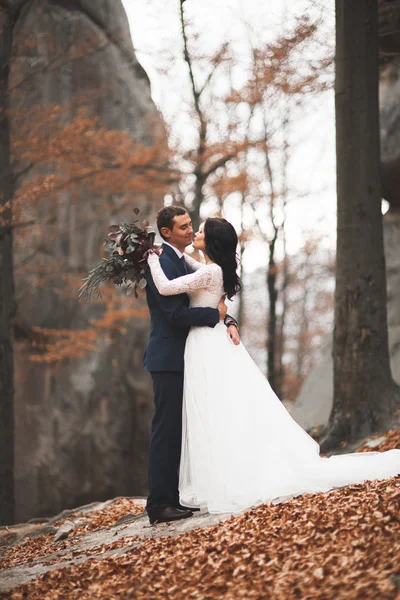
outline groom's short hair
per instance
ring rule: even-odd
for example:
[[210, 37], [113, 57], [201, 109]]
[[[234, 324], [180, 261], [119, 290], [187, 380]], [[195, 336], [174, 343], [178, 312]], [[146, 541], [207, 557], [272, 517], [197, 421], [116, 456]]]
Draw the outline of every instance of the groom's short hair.
[[173, 229], [174, 221], [174, 217], [183, 215], [188, 213], [184, 207], [175, 205], [163, 207], [158, 213], [157, 216], [157, 226], [159, 231], [162, 238], [165, 239], [161, 232], [161, 228], [165, 227], [171, 230]]

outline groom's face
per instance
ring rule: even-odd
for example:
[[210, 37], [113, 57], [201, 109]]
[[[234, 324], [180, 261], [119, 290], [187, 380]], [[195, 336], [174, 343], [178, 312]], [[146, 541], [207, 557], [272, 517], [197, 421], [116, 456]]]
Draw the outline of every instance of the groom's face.
[[190, 216], [187, 213], [183, 215], [179, 215], [174, 217], [173, 226], [172, 230], [166, 229], [164, 234], [168, 233], [167, 241], [178, 249], [183, 252], [187, 246], [192, 243], [193, 235], [193, 231], [192, 224]]

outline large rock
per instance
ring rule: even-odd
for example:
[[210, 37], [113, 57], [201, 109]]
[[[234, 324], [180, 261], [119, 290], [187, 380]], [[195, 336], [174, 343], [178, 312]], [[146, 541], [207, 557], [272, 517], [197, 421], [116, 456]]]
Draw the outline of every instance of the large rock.
[[[35, 326], [46, 328], [81, 329], [87, 326], [88, 320], [100, 316], [97, 305], [83, 306], [77, 302], [76, 290], [64, 284], [65, 278], [84, 272], [99, 259], [99, 249], [110, 218], [105, 214], [88, 222], [89, 205], [83, 193], [78, 202], [71, 202], [67, 192], [53, 213], [52, 232], [59, 230], [59, 235], [49, 241], [43, 231], [39, 236], [31, 232], [32, 252], [27, 252], [28, 243], [16, 241], [16, 282], [18, 302], [15, 363], [16, 379], [16, 517], [19, 521], [56, 512], [64, 508], [119, 495], [147, 494], [147, 449], [152, 406], [150, 377], [140, 368], [149, 326], [146, 317], [131, 318], [125, 333], [119, 332], [103, 338], [99, 350], [76, 360], [68, 357], [60, 366], [30, 361]], [[155, 126], [161, 128], [162, 121], [151, 98], [149, 81], [133, 50], [127, 18], [120, 0], [35, 0], [11, 2], [15, 10], [14, 43], [10, 77], [12, 107], [25, 108], [55, 104], [64, 106], [63, 117], [66, 121], [74, 116], [74, 103], [85, 102], [90, 115], [100, 116], [101, 124], [108, 128], [125, 130], [133, 134], [138, 142], [150, 145], [154, 143]], [[53, 274], [45, 283], [35, 276], [35, 264], [52, 266]], [[62, 48], [76, 50], [75, 56], [65, 61], [53, 61], [55, 52]], [[79, 50], [82, 40], [95, 40], [98, 51], [83, 53]], [[33, 216], [39, 219], [48, 214], [50, 204], [43, 198]], [[144, 213], [149, 212], [153, 197], [142, 195], [133, 202], [141, 204]], [[38, 173], [34, 163], [23, 176], [17, 179], [17, 187]], [[15, 163], [16, 173], [27, 166]], [[14, 133], [19, 121], [13, 120]], [[79, 227], [86, 218], [87, 225]]]
[[381, 130], [382, 185], [382, 191], [384, 199], [390, 203], [392, 210], [400, 210], [400, 112], [399, 108], [400, 88], [400, 59], [396, 57], [382, 69], [380, 84]]
[[400, 112], [399, 108], [400, 86], [400, 0], [380, 0], [379, 5], [380, 58], [381, 67], [379, 96], [380, 102], [381, 147], [383, 196], [390, 204], [392, 209], [400, 210]]

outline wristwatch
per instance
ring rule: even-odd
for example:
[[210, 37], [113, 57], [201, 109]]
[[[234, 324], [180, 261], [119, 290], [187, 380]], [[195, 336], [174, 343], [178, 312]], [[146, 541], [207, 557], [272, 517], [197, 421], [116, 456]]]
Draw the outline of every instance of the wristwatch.
[[227, 314], [224, 319], [224, 323], [226, 327], [228, 327], [232, 325], [236, 327], [239, 332], [239, 327], [238, 323], [234, 318]]

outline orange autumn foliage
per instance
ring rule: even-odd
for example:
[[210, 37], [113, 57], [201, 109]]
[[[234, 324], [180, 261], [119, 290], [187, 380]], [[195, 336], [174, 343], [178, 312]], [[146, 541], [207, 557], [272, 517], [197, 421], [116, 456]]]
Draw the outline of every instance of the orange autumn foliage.
[[[120, 537], [115, 543], [79, 548], [79, 532], [69, 540], [50, 544], [50, 536], [41, 536], [43, 553], [33, 539], [8, 551], [6, 558], [13, 564], [32, 562], [33, 567], [45, 563], [53, 566], [44, 573], [5, 594], [0, 594], [1, 598], [41, 600], [47, 598], [68, 598], [72, 600], [89, 600], [93, 597], [180, 600], [195, 598], [235, 600], [239, 598], [248, 599], [295, 600], [301, 598], [320, 600], [394, 600], [398, 598], [397, 569], [400, 546], [398, 513], [399, 479], [394, 477], [383, 481], [369, 481], [324, 493], [306, 494], [279, 504], [262, 504], [239, 515], [234, 515], [210, 527], [198, 527], [184, 532], [176, 525], [161, 524], [132, 538], [127, 529], [124, 550], [117, 552], [124, 544]], [[114, 555], [105, 555], [110, 550], [116, 551]], [[108, 515], [104, 515], [104, 523], [108, 524]]]
[[307, 57], [299, 68], [300, 57], [305, 46], [307, 50], [307, 43], [312, 43], [318, 32], [318, 23], [310, 21], [307, 15], [297, 19], [296, 26], [289, 32], [280, 36], [276, 40], [261, 47], [253, 47], [252, 52], [251, 74], [248, 80], [242, 88], [234, 91], [227, 95], [226, 101], [239, 104], [244, 102], [250, 106], [255, 106], [262, 103], [266, 93], [275, 94], [281, 92], [288, 96], [326, 90], [332, 86], [326, 79], [327, 68], [331, 66], [333, 61], [333, 56], [328, 55], [321, 58]]
[[127, 320], [134, 318], [148, 319], [148, 311], [146, 306], [118, 307], [115, 299], [109, 299], [105, 304], [104, 314], [98, 319], [89, 319], [90, 326], [82, 330], [62, 329], [50, 329], [36, 326], [32, 328], [37, 340], [41, 339], [46, 341], [34, 341], [33, 346], [36, 353], [31, 355], [31, 360], [35, 362], [57, 363], [69, 358], [80, 358], [97, 349], [99, 340], [111, 342], [115, 333], [125, 333]]
[[[72, 192], [79, 186], [84, 185], [89, 198], [101, 196], [122, 196], [147, 193], [163, 195], [165, 187], [178, 180], [178, 173], [169, 162], [169, 154], [162, 136], [157, 137], [154, 143], [150, 145], [138, 144], [128, 132], [107, 129], [100, 124], [99, 117], [90, 117], [85, 109], [79, 109], [71, 122], [63, 123], [66, 113], [65, 107], [54, 106], [20, 111], [11, 115], [16, 133], [12, 142], [13, 162], [25, 166], [24, 171], [28, 172], [32, 169], [35, 174], [24, 180], [17, 190], [13, 202], [14, 224], [24, 223], [23, 215], [37, 208], [39, 202], [48, 201], [58, 202], [61, 192]], [[82, 198], [79, 194], [76, 201]]]
[[[131, 212], [134, 205], [146, 206], [147, 215], [151, 212], [153, 203], [158, 205], [169, 185], [178, 180], [178, 173], [171, 163], [170, 154], [160, 127], [153, 125], [154, 139], [140, 144], [126, 131], [110, 130], [101, 125], [99, 118], [90, 116], [85, 108], [53, 106], [47, 107], [34, 107], [28, 111], [16, 110], [11, 115], [14, 133], [12, 147], [14, 168], [19, 173], [19, 184], [12, 200], [16, 274], [19, 282], [18, 293], [24, 295], [34, 293], [40, 287], [48, 288], [70, 307], [77, 303], [81, 317], [71, 329], [46, 327], [31, 327], [26, 337], [32, 344], [32, 360], [54, 363], [70, 358], [78, 358], [98, 348], [101, 340], [110, 340], [114, 333], [124, 331], [124, 325], [132, 318], [146, 318], [147, 312], [142, 303], [124, 297], [114, 288], [104, 288], [104, 293], [95, 310], [96, 318], [86, 319], [87, 309], [78, 304], [77, 291], [92, 264], [87, 264], [75, 252], [72, 258], [57, 250], [63, 242], [71, 245], [71, 225], [78, 232], [89, 231], [93, 243], [98, 238], [101, 253], [101, 232], [105, 236], [109, 220]], [[71, 214], [74, 204], [78, 207], [76, 222], [65, 220], [63, 214]], [[16, 320], [19, 330], [26, 332], [27, 325], [21, 321], [21, 315], [17, 313]], [[76, 115], [70, 118], [71, 110]], [[84, 240], [81, 234], [76, 239]]]

